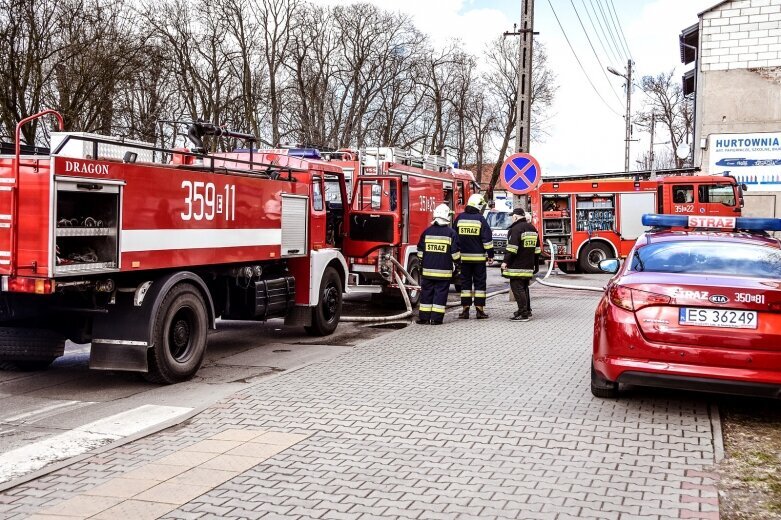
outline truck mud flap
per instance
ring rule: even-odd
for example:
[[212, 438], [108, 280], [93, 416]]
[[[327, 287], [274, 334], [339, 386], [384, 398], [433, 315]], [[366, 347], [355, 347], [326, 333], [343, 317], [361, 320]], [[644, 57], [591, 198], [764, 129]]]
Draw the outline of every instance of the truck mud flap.
[[115, 370], [147, 372], [147, 350], [149, 346], [149, 330], [148, 326], [150, 311], [144, 307], [151, 307], [151, 302], [141, 307], [134, 307], [134, 294], [118, 292], [116, 296], [116, 303], [109, 306], [109, 314], [94, 319], [92, 334], [92, 344], [89, 363], [90, 369], [103, 370]]

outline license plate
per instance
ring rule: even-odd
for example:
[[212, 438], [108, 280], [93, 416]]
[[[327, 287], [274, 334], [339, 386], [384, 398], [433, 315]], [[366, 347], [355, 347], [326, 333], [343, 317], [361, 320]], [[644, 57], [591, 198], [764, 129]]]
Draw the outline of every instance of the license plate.
[[747, 329], [756, 329], [758, 325], [758, 316], [756, 311], [713, 309], [684, 307], [679, 309], [679, 324], [682, 325], [712, 327]]

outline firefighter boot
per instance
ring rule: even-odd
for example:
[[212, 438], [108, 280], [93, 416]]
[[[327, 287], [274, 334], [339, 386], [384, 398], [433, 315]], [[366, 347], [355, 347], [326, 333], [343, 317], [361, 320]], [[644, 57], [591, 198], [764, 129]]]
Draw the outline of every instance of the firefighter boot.
[[464, 306], [462, 311], [457, 318], [462, 319], [469, 319], [470, 315], [470, 306]]
[[476, 307], [476, 318], [479, 319], [488, 319], [489, 317], [484, 311], [484, 307]]

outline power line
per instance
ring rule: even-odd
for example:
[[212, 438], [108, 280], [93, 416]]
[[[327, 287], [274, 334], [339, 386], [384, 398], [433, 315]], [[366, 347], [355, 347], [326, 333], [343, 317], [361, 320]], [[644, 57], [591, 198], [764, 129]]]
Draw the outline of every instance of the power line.
[[[596, 3], [599, 8], [599, 12], [600, 12], [605, 23], [605, 26], [612, 42], [615, 48], [618, 52], [619, 55], [624, 52], [621, 46], [617, 42], [612, 26], [612, 24], [608, 21], [608, 17], [605, 13], [601, 0], [596, 0]], [[628, 61], [630, 57], [626, 56], [621, 61]]]
[[[596, 19], [598, 25], [602, 36], [600, 40], [604, 39], [606, 47], [609, 49], [613, 59], [615, 60], [615, 63], [620, 63], [624, 61], [619, 55], [616, 51], [614, 47], [610, 45], [606, 31], [600, 19], [595, 6], [594, 5], [594, 0], [589, 0], [590, 6], [591, 4], [591, 9], [594, 13], [594, 19]], [[590, 12], [588, 17], [591, 17]], [[585, 0], [583, 0], [584, 4], [585, 6]], [[593, 26], [593, 20], [592, 23]]]
[[561, 22], [550, 0], [547, 0], [558, 24], [575, 58], [589, 83], [594, 91], [607, 108], [617, 116], [622, 117], [621, 114], [614, 110], [601, 95], [589, 76], [573, 47]]
[[619, 18], [617, 14], [613, 0], [606, 0], [608, 3], [609, 9], [612, 9], [612, 15], [615, 19], [615, 23], [617, 27], [621, 37], [619, 39], [624, 47], [629, 58], [629, 59], [633, 58], [630, 50]]
[[596, 25], [586, 4], [586, 0], [581, 0], [585, 11], [588, 17], [591, 26], [593, 31], [596, 36], [605, 55], [606, 59], [611, 60], [609, 53], [605, 44], [602, 38], [597, 30]]
[[572, 6], [578, 20], [583, 30], [588, 42], [591, 49], [598, 63], [603, 75], [607, 82], [610, 86], [610, 90], [619, 102], [622, 103], [622, 101], [616, 93], [613, 87], [613, 84], [608, 77], [606, 71], [606, 67], [604, 66], [595, 49], [579, 13], [575, 5], [573, 0], [569, 0]]

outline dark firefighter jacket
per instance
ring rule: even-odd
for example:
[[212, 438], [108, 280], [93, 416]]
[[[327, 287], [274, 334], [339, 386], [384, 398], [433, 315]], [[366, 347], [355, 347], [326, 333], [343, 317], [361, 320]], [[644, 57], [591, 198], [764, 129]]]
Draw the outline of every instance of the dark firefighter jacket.
[[433, 224], [423, 232], [418, 243], [418, 257], [422, 259], [422, 277], [432, 279], [451, 279], [453, 272], [454, 262], [460, 260], [460, 253], [458, 237], [455, 231], [450, 226]]
[[508, 239], [504, 261], [507, 265], [507, 269], [502, 273], [504, 277], [511, 278], [532, 278], [537, 264], [537, 257], [541, 252], [538, 233], [535, 227], [530, 223], [524, 220], [519, 220], [512, 224], [508, 231]]
[[464, 262], [486, 262], [486, 257], [493, 258], [494, 254], [491, 228], [486, 220], [479, 212], [476, 208], [467, 207], [465, 212], [459, 215], [455, 221], [461, 252], [461, 260]]

